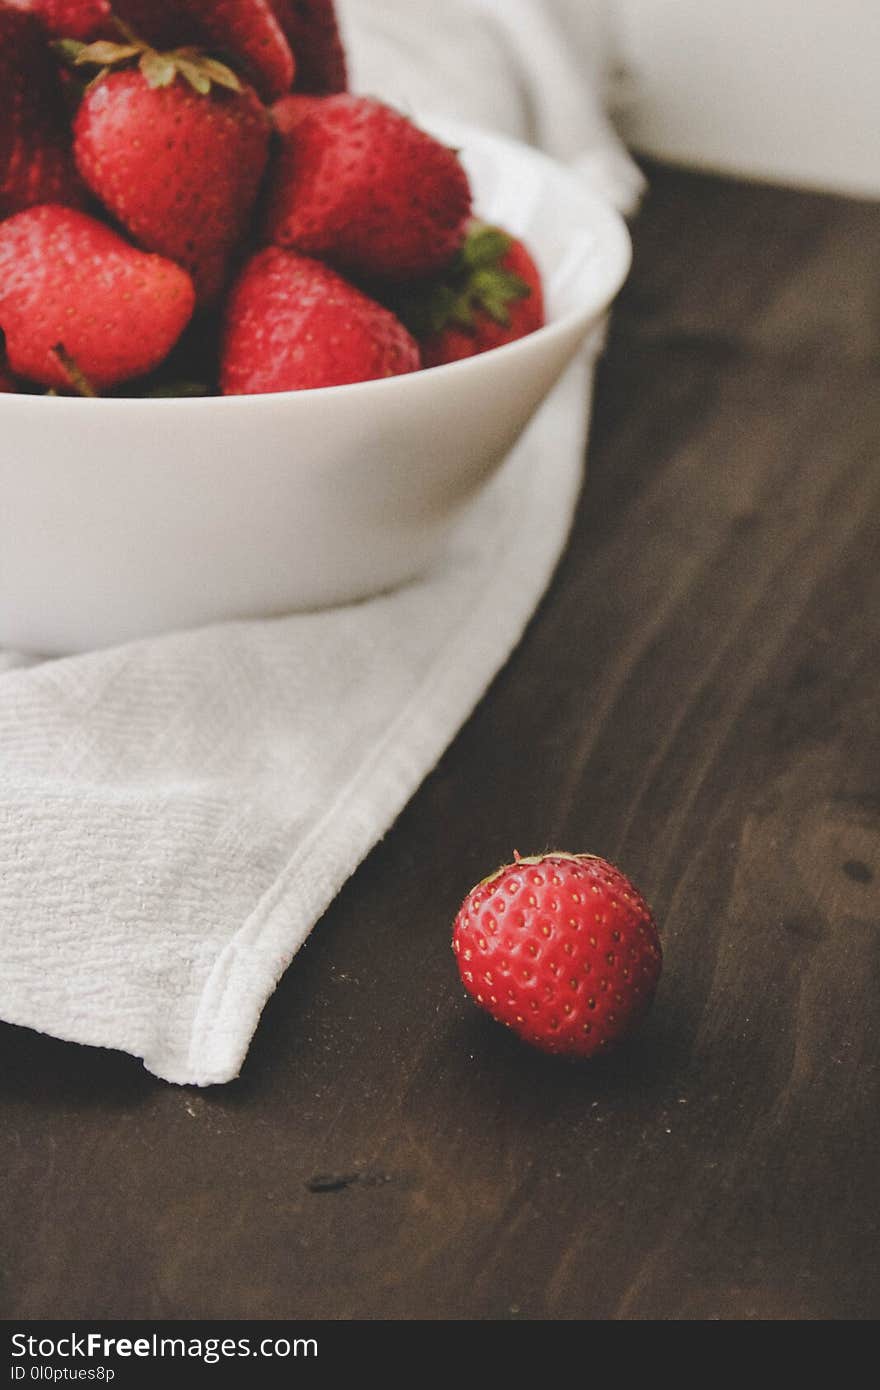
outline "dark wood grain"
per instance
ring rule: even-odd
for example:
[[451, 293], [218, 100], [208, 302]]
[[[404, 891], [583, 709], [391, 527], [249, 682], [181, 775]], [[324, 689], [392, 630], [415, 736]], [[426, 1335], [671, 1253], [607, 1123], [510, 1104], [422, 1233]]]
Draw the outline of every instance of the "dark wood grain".
[[[5, 1317], [836, 1319], [880, 1314], [880, 717], [880, 207], [657, 169], [637, 233], [637, 257], [600, 375], [589, 479], [568, 553], [525, 640], [447, 756], [327, 914], [271, 1002], [240, 1082], [205, 1094], [163, 1086], [128, 1059], [0, 1028], [3, 1106], [0, 1269]], [[448, 944], [451, 919], [468, 886], [512, 852], [559, 845], [603, 853], [625, 867], [652, 902], [662, 924], [667, 964], [654, 1013], [641, 1036], [620, 1054], [584, 1069], [533, 1057], [464, 1001]]]

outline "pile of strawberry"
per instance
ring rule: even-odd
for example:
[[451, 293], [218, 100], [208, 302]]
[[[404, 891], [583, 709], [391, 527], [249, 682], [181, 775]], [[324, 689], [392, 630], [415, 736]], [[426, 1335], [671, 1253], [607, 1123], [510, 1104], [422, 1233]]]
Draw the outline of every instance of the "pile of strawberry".
[[345, 59], [332, 0], [111, 0], [58, 0], [0, 0], [0, 391], [147, 395], [275, 392], [341, 384], [404, 373], [473, 355], [529, 333], [544, 322], [540, 276], [521, 241], [473, 217], [471, 190], [458, 155], [381, 101], [349, 94]]

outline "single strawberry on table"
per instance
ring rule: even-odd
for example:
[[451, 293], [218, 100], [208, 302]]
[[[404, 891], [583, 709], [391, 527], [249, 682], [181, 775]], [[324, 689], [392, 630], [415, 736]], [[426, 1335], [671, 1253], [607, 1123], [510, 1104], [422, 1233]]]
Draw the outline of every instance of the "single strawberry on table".
[[141, 246], [177, 261], [192, 274], [200, 307], [216, 302], [228, 280], [232, 258], [246, 234], [268, 156], [271, 121], [253, 89], [241, 83], [228, 67], [192, 49], [164, 54], [136, 45], [98, 43], [79, 52], [77, 64], [101, 63], [104, 71], [86, 92], [74, 122], [74, 154], [83, 179], [107, 209]]
[[420, 343], [424, 367], [437, 366], [467, 358], [519, 339], [542, 327], [545, 321], [543, 290], [540, 273], [525, 243], [501, 229], [473, 219], [454, 261], [435, 280], [403, 290], [397, 303], [391, 302]]
[[477, 885], [466, 897], [454, 923], [453, 944], [464, 987], [484, 1010], [538, 1049], [572, 1057], [591, 1057], [623, 1039], [639, 1024], [652, 1002], [662, 965], [660, 942], [650, 909], [628, 879], [606, 860], [588, 854], [549, 853], [514, 860]]
[[279, 248], [266, 248], [249, 262], [232, 290], [228, 300], [221, 366], [221, 389], [226, 395], [290, 391], [345, 384], [413, 372], [420, 366], [418, 347], [404, 327], [390, 311], [361, 292], [323, 263]]
[[324, 95], [346, 91], [348, 84], [347, 63], [333, 0], [270, 0], [272, 8], [295, 55], [296, 65], [295, 90], [311, 94]]
[[10, 368], [19, 377], [63, 392], [71, 388], [71, 376], [63, 361], [70, 360], [97, 390], [107, 389], [152, 371], [165, 359], [191, 317], [195, 296], [189, 275], [174, 262], [136, 249], [111, 229], [86, 214], [58, 205], [42, 205], [22, 212], [0, 224], [0, 325]]
[[401, 113], [371, 98], [343, 94], [319, 99], [286, 136], [269, 182], [266, 240], [276, 245], [326, 260], [348, 275], [397, 281], [434, 275], [443, 269], [457, 252], [471, 208], [471, 194], [467, 176], [456, 152], [422, 130]]
[[43, 29], [35, 17], [0, 2], [0, 218], [48, 200], [82, 207], [87, 195], [75, 168], [58, 76]]

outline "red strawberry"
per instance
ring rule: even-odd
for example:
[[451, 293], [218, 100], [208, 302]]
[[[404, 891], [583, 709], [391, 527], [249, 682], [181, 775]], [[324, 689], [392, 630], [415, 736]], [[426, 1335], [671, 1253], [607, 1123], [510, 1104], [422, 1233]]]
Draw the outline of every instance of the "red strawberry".
[[11, 394], [18, 393], [18, 387], [11, 376], [0, 366], [0, 394]]
[[444, 268], [460, 245], [471, 202], [468, 179], [456, 153], [414, 125], [405, 116], [375, 100], [343, 94], [322, 99], [295, 125], [295, 131], [283, 139], [279, 160], [271, 183], [267, 223], [269, 242], [321, 258], [354, 275], [397, 280], [431, 275]]
[[263, 97], [269, 101], [290, 90], [294, 79], [295, 65], [294, 57], [268, 0], [183, 0], [177, 8], [185, 12], [180, 21], [181, 42], [197, 41], [212, 51], [219, 50], [231, 61], [240, 60]]
[[96, 389], [105, 389], [150, 372], [165, 358], [187, 324], [193, 310], [194, 292], [189, 276], [173, 262], [136, 250], [110, 229], [81, 212], [54, 204], [26, 210], [0, 224], [0, 323], [10, 367], [15, 374], [48, 387], [67, 390], [71, 379], [58, 357], [71, 358]]
[[471, 224], [465, 241], [450, 268], [436, 280], [405, 293], [397, 310], [420, 342], [424, 365], [430, 367], [470, 357], [528, 335], [544, 324], [544, 303], [540, 273], [524, 243], [500, 229], [476, 221]]
[[271, 115], [275, 126], [282, 136], [288, 136], [304, 117], [320, 107], [322, 98], [306, 94], [292, 93], [281, 98], [271, 106]]
[[153, 44], [165, 47], [196, 44], [223, 57], [245, 72], [266, 100], [273, 100], [290, 90], [294, 78], [295, 62], [289, 45], [267, 0], [113, 0], [113, 11], [139, 36]]
[[323, 95], [346, 91], [348, 83], [346, 60], [333, 0], [270, 0], [272, 8], [295, 55], [296, 63], [295, 89], [304, 93]]
[[38, 15], [52, 36], [84, 40], [91, 38], [108, 29], [111, 12], [110, 0], [6, 0], [20, 9], [30, 11]]
[[17, 7], [37, 14], [52, 37], [88, 42], [97, 39], [119, 41], [123, 35], [115, 20], [120, 20], [135, 30], [140, 37], [154, 44], [172, 44], [195, 41], [193, 21], [182, 25], [185, 0], [111, 0], [60, 0], [5, 0]]
[[111, 0], [30, 0], [11, 0], [17, 7], [38, 13], [53, 36], [89, 41], [97, 38], [119, 41], [122, 33], [112, 20], [114, 15], [149, 44], [167, 47], [196, 44], [222, 54], [244, 70], [268, 101], [290, 90], [296, 69], [292, 52], [268, 0]]
[[420, 363], [417, 345], [391, 312], [359, 291], [321, 262], [270, 247], [252, 258], [231, 293], [227, 310], [221, 369], [221, 389], [225, 395], [290, 391], [351, 383], [417, 371]]
[[487, 1012], [542, 1051], [586, 1058], [615, 1044], [629, 1034], [650, 1007], [663, 963], [659, 940], [650, 909], [626, 877], [606, 861], [595, 856], [548, 853], [505, 866], [476, 886], [466, 898], [455, 921], [453, 944], [464, 987]]
[[34, 17], [0, 4], [0, 218], [45, 201], [82, 205], [86, 193], [77, 175], [67, 134], [61, 90], [42, 27]]
[[[231, 258], [246, 233], [268, 155], [271, 120], [251, 88], [241, 86], [229, 70], [207, 58], [180, 59], [147, 51], [138, 70], [109, 73], [87, 91], [75, 121], [75, 156], [81, 173], [88, 185], [139, 244], [179, 262], [193, 275], [200, 305], [208, 305], [218, 298], [228, 278]], [[193, 88], [204, 77], [206, 91]], [[229, 90], [228, 78], [239, 90]]]

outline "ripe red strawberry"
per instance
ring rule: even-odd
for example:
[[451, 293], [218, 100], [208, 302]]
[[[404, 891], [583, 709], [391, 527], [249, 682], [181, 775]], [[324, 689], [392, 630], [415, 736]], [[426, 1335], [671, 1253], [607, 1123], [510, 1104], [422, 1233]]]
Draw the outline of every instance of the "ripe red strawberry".
[[186, 0], [62, 0], [5, 0], [17, 7], [37, 14], [52, 37], [87, 42], [99, 39], [119, 42], [123, 35], [115, 20], [119, 20], [134, 30], [139, 37], [151, 43], [172, 46], [176, 43], [196, 42], [194, 21], [186, 16]]
[[0, 4], [0, 218], [48, 200], [82, 206], [86, 193], [76, 173], [57, 74], [41, 25], [35, 17]]
[[397, 311], [419, 340], [425, 367], [436, 366], [470, 357], [526, 336], [545, 324], [541, 275], [525, 244], [498, 228], [474, 221], [456, 258], [445, 273], [432, 282], [409, 290], [403, 297]]
[[273, 247], [257, 254], [246, 267], [229, 297], [221, 366], [221, 389], [225, 395], [289, 391], [352, 383], [417, 371], [420, 363], [417, 345], [391, 312], [359, 291], [323, 263]]
[[108, 29], [111, 12], [110, 0], [6, 0], [21, 10], [28, 10], [38, 15], [52, 36], [83, 40], [87, 40]]
[[650, 1007], [662, 965], [659, 937], [649, 908], [623, 873], [596, 856], [549, 853], [529, 858], [518, 858], [477, 885], [466, 898], [455, 921], [453, 944], [464, 987], [487, 1012], [542, 1051], [586, 1058], [607, 1049], [630, 1033]]
[[346, 91], [348, 83], [346, 60], [333, 0], [270, 0], [272, 8], [295, 55], [296, 65], [295, 90], [311, 94], [324, 95]]
[[284, 140], [270, 188], [267, 224], [269, 242], [324, 259], [350, 275], [398, 280], [433, 275], [446, 265], [459, 247], [471, 204], [468, 179], [456, 153], [414, 125], [402, 114], [375, 100], [344, 94], [322, 98]]
[[0, 394], [11, 394], [18, 393], [18, 388], [11, 375], [0, 366]]
[[304, 117], [320, 107], [322, 98], [308, 94], [292, 93], [286, 95], [272, 105], [271, 114], [275, 127], [282, 136], [288, 136]]
[[70, 375], [59, 361], [59, 352], [73, 361], [96, 389], [106, 389], [149, 372], [163, 361], [187, 324], [193, 310], [194, 294], [189, 275], [173, 262], [136, 250], [109, 228], [81, 212], [54, 204], [29, 209], [0, 224], [0, 321], [11, 371], [27, 380], [61, 390], [70, 388]]
[[[140, 245], [179, 262], [193, 275], [200, 306], [208, 306], [218, 298], [228, 279], [231, 259], [246, 232], [268, 156], [271, 120], [251, 88], [241, 86], [229, 70], [207, 58], [183, 58], [146, 52], [138, 69], [110, 73], [92, 85], [85, 95], [75, 121], [75, 157], [82, 176], [99, 199]], [[194, 89], [203, 77], [206, 90]], [[230, 91], [228, 78], [239, 88]]]
[[[289, 91], [294, 80], [295, 58], [268, 0], [183, 0], [176, 8], [181, 10], [179, 42], [189, 43], [198, 42], [211, 51], [219, 50], [232, 62], [242, 62], [245, 71], [266, 100], [272, 100]], [[145, 0], [137, 0], [142, 8]]]
[[156, 46], [197, 45], [224, 56], [245, 72], [266, 100], [273, 100], [291, 89], [296, 67], [291, 49], [268, 0], [111, 0], [30, 0], [11, 0], [16, 6], [38, 13], [52, 36], [88, 41], [97, 39], [120, 40], [122, 34], [112, 20], [115, 15], [139, 37]]

